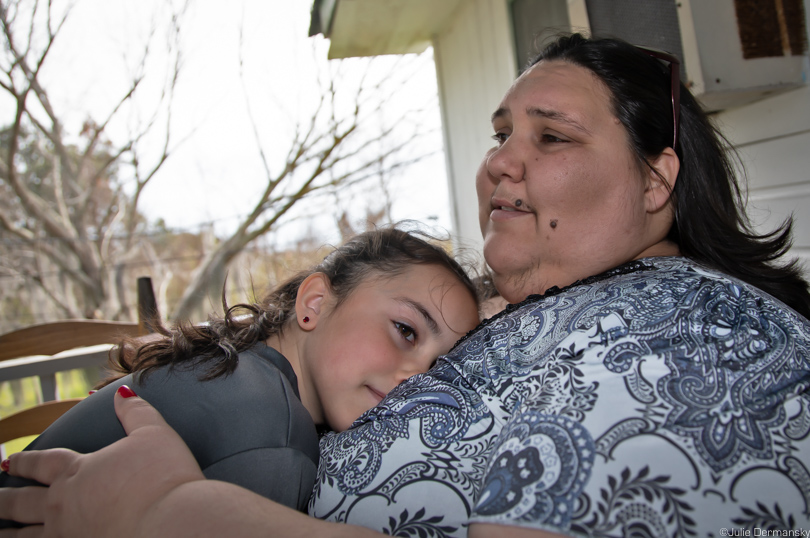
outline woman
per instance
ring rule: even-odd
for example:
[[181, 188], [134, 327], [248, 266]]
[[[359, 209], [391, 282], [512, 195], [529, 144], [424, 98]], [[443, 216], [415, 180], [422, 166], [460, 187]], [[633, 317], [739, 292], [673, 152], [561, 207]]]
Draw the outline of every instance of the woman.
[[[805, 390], [810, 382], [810, 294], [795, 265], [779, 266], [775, 261], [789, 245], [790, 223], [770, 236], [758, 237], [746, 228], [737, 187], [714, 130], [687, 89], [671, 82], [678, 71], [645, 52], [616, 40], [588, 40], [576, 35], [554, 42], [511, 87], [492, 117], [496, 143], [478, 170], [477, 186], [486, 257], [499, 293], [514, 304], [473, 331], [428, 373], [407, 380], [345, 432], [325, 437], [310, 514], [398, 535], [542, 536], [545, 532], [584, 535], [699, 535], [735, 527], [809, 527], [810, 404]], [[51, 520], [58, 529], [80, 529], [100, 517], [92, 511], [94, 472], [132, 478], [125, 515], [99, 525], [98, 529], [136, 535], [155, 531], [192, 533], [205, 513], [205, 530], [219, 524], [230, 533], [268, 532], [359, 536], [360, 529], [295, 516], [219, 483], [201, 481], [195, 466], [180, 458], [150, 494], [144, 478], [114, 465], [120, 451], [151, 462], [142, 447], [165, 427], [140, 401], [115, 401], [131, 436], [112, 450], [89, 457], [63, 453], [16, 456], [10, 462], [12, 473], [33, 473], [55, 490], [32, 490], [29, 502], [0, 491], [1, 515]], [[55, 503], [43, 514], [34, 501]]]

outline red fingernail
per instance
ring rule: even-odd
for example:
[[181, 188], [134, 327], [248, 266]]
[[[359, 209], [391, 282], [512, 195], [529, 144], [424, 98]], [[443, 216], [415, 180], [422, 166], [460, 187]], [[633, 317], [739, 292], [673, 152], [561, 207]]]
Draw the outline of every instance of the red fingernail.
[[8, 473], [10, 468], [10, 463], [9, 459], [4, 459], [0, 464], [0, 470], [1, 470]]
[[128, 386], [124, 385], [123, 385], [118, 388], [117, 392], [120, 396], [124, 398], [128, 398], [137, 396]]
[[88, 390], [88, 395], [91, 395], [99, 391], [95, 390], [90, 390], [89, 392]]

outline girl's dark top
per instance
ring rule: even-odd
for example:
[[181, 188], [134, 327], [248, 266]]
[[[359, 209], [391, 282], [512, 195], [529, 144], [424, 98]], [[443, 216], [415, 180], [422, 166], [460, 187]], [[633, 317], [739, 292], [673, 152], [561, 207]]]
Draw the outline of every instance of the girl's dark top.
[[[318, 461], [318, 437], [311, 417], [300, 401], [295, 373], [286, 358], [262, 342], [241, 353], [236, 371], [209, 381], [200, 381], [204, 366], [154, 369], [143, 381], [130, 374], [94, 393], [65, 414], [29, 445], [26, 450], [62, 447], [85, 453], [98, 450], [124, 437], [125, 433], [114, 412], [113, 397], [118, 387], [125, 384], [156, 408], [189, 446], [207, 478], [234, 483], [280, 503], [302, 511], [306, 507], [315, 479]], [[28, 485], [32, 483], [0, 472], [0, 487]], [[161, 451], [157, 444], [153, 450]]]

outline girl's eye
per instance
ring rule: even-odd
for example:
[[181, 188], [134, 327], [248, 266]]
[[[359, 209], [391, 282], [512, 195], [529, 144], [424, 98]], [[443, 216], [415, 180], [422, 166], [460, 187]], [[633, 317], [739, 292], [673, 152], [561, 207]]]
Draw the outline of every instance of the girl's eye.
[[498, 132], [491, 137], [498, 143], [499, 146], [504, 144], [508, 138], [508, 136], [506, 133]]
[[401, 337], [411, 343], [414, 343], [417, 335], [415, 330], [411, 327], [406, 324], [399, 322], [394, 322], [394, 324]]

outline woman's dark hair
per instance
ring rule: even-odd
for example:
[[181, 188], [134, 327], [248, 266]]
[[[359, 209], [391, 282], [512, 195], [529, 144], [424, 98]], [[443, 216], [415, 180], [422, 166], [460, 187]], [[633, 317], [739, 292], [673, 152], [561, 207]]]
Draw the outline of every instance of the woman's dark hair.
[[434, 265], [446, 268], [477, 298], [477, 289], [463, 268], [445, 250], [412, 233], [394, 228], [387, 228], [360, 234], [332, 252], [319, 264], [290, 278], [257, 303], [227, 306], [223, 292], [224, 317], [211, 317], [206, 325], [179, 323], [169, 329], [158, 322], [155, 329], [164, 337], [135, 347], [134, 351], [128, 352], [126, 346], [137, 346], [137, 341], [127, 342], [114, 367], [120, 374], [104, 382], [106, 384], [129, 373], [137, 372], [146, 376], [152, 369], [163, 366], [192, 365], [207, 363], [206, 374], [200, 378], [206, 380], [233, 372], [237, 365], [239, 353], [275, 334], [280, 334], [287, 323], [295, 318], [295, 302], [300, 284], [313, 273], [323, 273], [328, 277], [331, 290], [339, 305], [361, 284], [371, 278], [389, 278], [400, 274], [415, 265]]
[[[786, 303], [806, 317], [810, 318], [810, 291], [796, 259], [785, 263], [778, 261], [791, 247], [792, 216], [770, 233], [756, 234], [745, 212], [745, 200], [730, 157], [740, 162], [729, 143], [715, 127], [692, 94], [681, 83], [680, 90], [679, 132], [675, 150], [680, 160], [680, 172], [671, 193], [675, 216], [668, 238], [678, 244], [683, 256], [752, 284]], [[591, 39], [574, 34], [559, 38], [544, 49], [529, 65], [545, 61], [564, 61], [588, 69], [602, 81], [610, 92], [613, 112], [628, 132], [631, 147], [642, 167], [652, 168], [650, 161], [673, 143], [673, 120], [669, 66], [624, 41], [609, 38]]]

